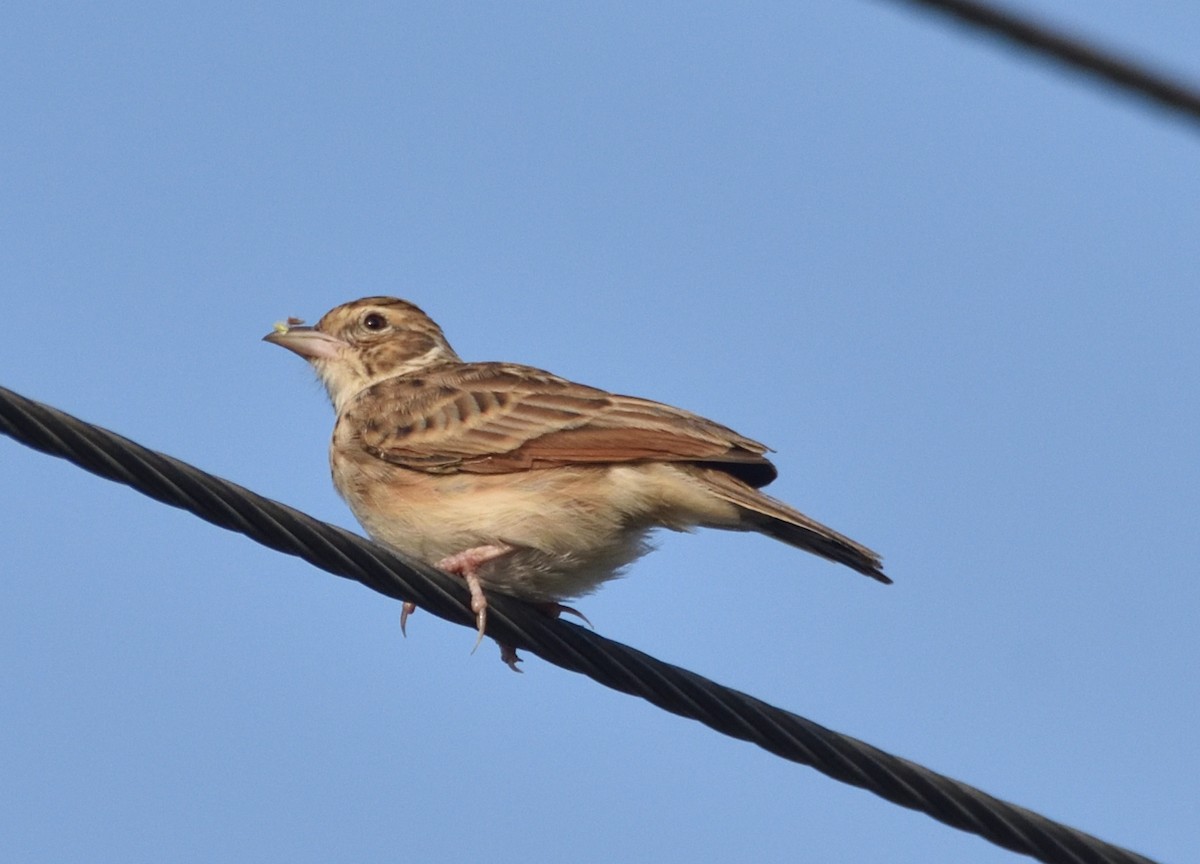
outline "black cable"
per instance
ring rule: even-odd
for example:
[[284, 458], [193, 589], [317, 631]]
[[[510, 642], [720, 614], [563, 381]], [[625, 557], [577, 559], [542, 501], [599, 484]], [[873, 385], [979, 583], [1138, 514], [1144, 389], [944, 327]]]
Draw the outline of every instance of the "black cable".
[[927, 7], [955, 17], [963, 22], [1037, 53], [1051, 57], [1067, 65], [1100, 77], [1119, 87], [1185, 115], [1193, 121], [1200, 122], [1200, 90], [1181, 81], [1171, 79], [1132, 60], [1114, 55], [1084, 41], [1012, 12], [973, 0], [902, 0], [910, 4]]
[[[588, 676], [605, 686], [641, 697], [659, 707], [802, 764], [999, 845], [1051, 864], [1151, 864], [1150, 859], [1107, 843], [788, 712], [572, 624], [551, 618], [512, 598], [490, 594], [487, 634], [509, 645], [534, 652], [548, 662]], [[217, 477], [0, 387], [0, 431], [35, 449], [65, 459], [95, 474], [128, 485], [154, 499], [186, 510], [218, 526], [244, 534], [268, 547], [299, 557], [328, 572], [357, 581], [391, 598], [412, 601], [437, 616], [474, 628], [467, 591], [461, 581]]]

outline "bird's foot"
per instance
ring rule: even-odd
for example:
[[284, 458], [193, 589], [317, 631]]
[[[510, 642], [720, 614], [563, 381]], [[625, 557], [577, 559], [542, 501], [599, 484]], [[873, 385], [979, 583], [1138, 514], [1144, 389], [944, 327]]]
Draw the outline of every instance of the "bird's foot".
[[[582, 613], [575, 609], [556, 602], [546, 602], [534, 604], [537, 609], [552, 618], [556, 618], [565, 613], [577, 616], [594, 629], [589, 619]], [[523, 660], [512, 646], [498, 642], [501, 654], [501, 658], [514, 672], [523, 672], [515, 665]]]
[[536, 604], [537, 608], [549, 617], [556, 618], [563, 614], [569, 614], [578, 617], [588, 625], [590, 629], [595, 629], [589, 619], [583, 613], [576, 609], [556, 602], [548, 602]]
[[[471, 652], [476, 650], [484, 637], [487, 618], [487, 602], [478, 573], [481, 566], [514, 551], [513, 547], [505, 545], [486, 545], [465, 550], [442, 559], [435, 565], [441, 570], [461, 577], [468, 587], [471, 597], [471, 610], [475, 613], [478, 636]], [[514, 659], [510, 660], [505, 654], [505, 646], [501, 646], [503, 660], [515, 669], [516, 655], [512, 648], [508, 649]]]
[[410, 601], [405, 601], [402, 606], [402, 610], [400, 618], [400, 628], [403, 634], [406, 638], [406, 623], [409, 615], [417, 609], [416, 604]]
[[512, 671], [520, 673], [524, 671], [516, 666], [517, 663], [523, 662], [523, 659], [516, 652], [514, 647], [498, 642], [502, 661], [507, 664]]

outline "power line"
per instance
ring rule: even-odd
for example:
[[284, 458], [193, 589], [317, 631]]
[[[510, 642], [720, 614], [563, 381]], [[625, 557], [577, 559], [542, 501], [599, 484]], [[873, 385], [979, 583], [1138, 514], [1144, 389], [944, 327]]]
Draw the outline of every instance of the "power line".
[[1062, 31], [1007, 10], [972, 0], [898, 0], [913, 5], [926, 7], [954, 17], [989, 34], [1006, 39], [1029, 50], [1101, 78], [1127, 91], [1184, 115], [1194, 122], [1200, 122], [1200, 89], [1147, 67], [1129, 58], [1121, 57]]
[[[552, 619], [513, 598], [490, 595], [487, 633], [507, 644], [535, 653], [550, 663], [587, 676], [608, 687], [640, 697], [669, 712], [698, 721], [719, 732], [755, 744], [785, 759], [808, 765], [837, 780], [866, 789], [890, 801], [1049, 864], [1154, 864], [1148, 858], [1112, 845], [769, 704], [564, 621]], [[186, 510], [218, 526], [241, 533], [266, 546], [299, 557], [328, 572], [357, 581], [389, 597], [417, 603], [425, 611], [474, 629], [468, 593], [461, 581], [428, 566], [389, 551], [349, 531], [333, 526], [100, 428], [0, 387], [0, 431], [35, 449], [65, 459], [97, 475], [128, 485], [154, 499]]]

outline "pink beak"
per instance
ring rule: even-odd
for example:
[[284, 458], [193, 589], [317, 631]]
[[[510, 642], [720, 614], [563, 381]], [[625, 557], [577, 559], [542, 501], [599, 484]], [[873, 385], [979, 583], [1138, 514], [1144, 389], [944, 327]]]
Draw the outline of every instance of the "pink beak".
[[322, 359], [336, 359], [340, 351], [346, 347], [346, 343], [323, 332], [307, 326], [293, 326], [283, 331], [275, 330], [263, 337], [264, 341], [279, 345], [309, 360]]

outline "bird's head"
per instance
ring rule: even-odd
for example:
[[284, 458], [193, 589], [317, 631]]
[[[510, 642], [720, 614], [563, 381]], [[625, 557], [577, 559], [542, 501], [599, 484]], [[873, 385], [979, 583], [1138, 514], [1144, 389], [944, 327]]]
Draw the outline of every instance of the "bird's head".
[[293, 351], [311, 363], [324, 384], [337, 411], [359, 392], [382, 380], [447, 362], [457, 362], [459, 358], [447, 341], [440, 327], [415, 305], [393, 297], [367, 297], [338, 306], [326, 313], [315, 326], [300, 326], [302, 322], [294, 318], [279, 324], [263, 339]]

